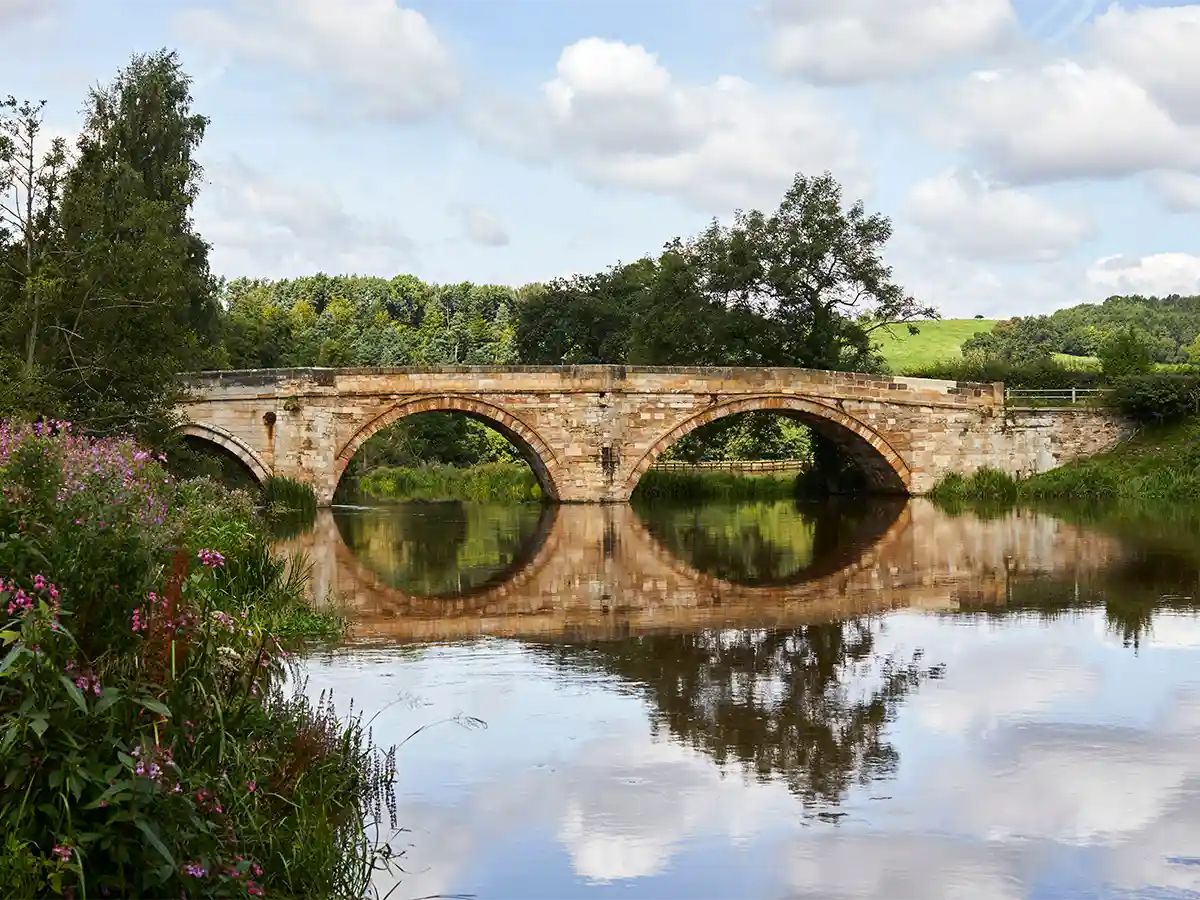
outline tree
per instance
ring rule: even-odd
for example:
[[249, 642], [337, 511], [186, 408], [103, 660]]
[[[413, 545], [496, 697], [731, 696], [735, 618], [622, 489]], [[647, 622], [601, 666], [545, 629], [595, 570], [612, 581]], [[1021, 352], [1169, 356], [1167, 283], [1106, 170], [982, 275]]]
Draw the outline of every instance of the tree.
[[1129, 326], [1109, 335], [1101, 345], [1099, 355], [1102, 372], [1106, 378], [1111, 380], [1148, 373], [1153, 368], [1153, 358], [1148, 342], [1133, 327]]
[[0, 403], [0, 412], [44, 412], [51, 405], [48, 390], [37, 368], [37, 354], [47, 305], [53, 301], [59, 288], [54, 256], [60, 242], [57, 216], [63, 171], [68, 160], [65, 140], [56, 137], [43, 154], [40, 137], [45, 103], [19, 102], [11, 96], [0, 102], [0, 318], [0, 372], [8, 386]]
[[888, 325], [938, 317], [934, 308], [921, 306], [892, 279], [892, 269], [883, 262], [882, 249], [893, 232], [890, 221], [882, 214], [867, 214], [861, 200], [845, 209], [840, 184], [828, 173], [814, 177], [797, 176], [775, 212], [768, 215], [756, 210], [736, 213], [732, 227], [715, 222], [689, 246], [691, 255], [701, 275], [701, 287], [727, 309], [753, 313], [776, 326], [760, 334], [761, 363], [841, 370], [873, 371], [881, 365], [871, 341], [872, 332]]
[[50, 327], [43, 357], [66, 401], [64, 413], [98, 431], [145, 430], [163, 425], [176, 398], [179, 371], [200, 366], [214, 357], [217, 337], [216, 285], [208, 268], [208, 246], [193, 229], [190, 210], [199, 190], [201, 170], [194, 157], [208, 121], [191, 110], [190, 82], [174, 53], [163, 51], [149, 56], [136, 56], [109, 86], [91, 91], [76, 162], [65, 178], [61, 200], [62, 260], [62, 302]]

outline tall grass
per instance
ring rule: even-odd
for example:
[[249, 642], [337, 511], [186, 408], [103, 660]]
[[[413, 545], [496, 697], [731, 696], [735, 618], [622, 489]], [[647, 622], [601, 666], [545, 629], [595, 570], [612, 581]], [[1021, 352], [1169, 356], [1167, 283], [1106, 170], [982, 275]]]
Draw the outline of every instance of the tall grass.
[[317, 504], [316, 495], [311, 485], [283, 476], [272, 476], [262, 485], [262, 495], [265, 506], [272, 512], [311, 515], [315, 515]]
[[491, 462], [468, 467], [435, 464], [416, 467], [381, 467], [370, 472], [360, 479], [358, 486], [360, 493], [377, 500], [392, 501], [422, 501], [453, 500], [500, 503], [536, 502], [543, 498], [542, 490], [533, 472], [526, 465], [508, 462]]
[[719, 471], [695, 472], [660, 470], [651, 469], [644, 474], [633, 495], [633, 501], [723, 500], [728, 501], [787, 499], [796, 494], [796, 473], [739, 474]]

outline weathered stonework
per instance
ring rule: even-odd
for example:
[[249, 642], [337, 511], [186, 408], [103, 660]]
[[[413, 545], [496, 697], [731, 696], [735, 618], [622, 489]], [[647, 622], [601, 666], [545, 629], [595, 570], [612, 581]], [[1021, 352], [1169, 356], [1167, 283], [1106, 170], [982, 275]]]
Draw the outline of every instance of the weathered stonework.
[[456, 411], [494, 426], [518, 447], [536, 472], [548, 496], [566, 502], [626, 502], [641, 477], [671, 444], [700, 425], [740, 412], [769, 409], [795, 417], [838, 444], [860, 466], [878, 491], [923, 494], [948, 472], [970, 473], [986, 465], [1015, 474], [1032, 474], [1111, 447], [1127, 433], [1124, 423], [1102, 411], [1071, 409], [1005, 409], [1003, 386], [782, 368], [646, 368], [615, 366], [465, 367], [342, 370], [322, 369], [267, 370], [206, 373], [190, 378], [184, 433], [214, 442], [238, 456], [260, 479], [275, 473], [313, 484], [321, 504], [328, 504], [351, 457], [372, 434], [406, 416], [429, 411]]

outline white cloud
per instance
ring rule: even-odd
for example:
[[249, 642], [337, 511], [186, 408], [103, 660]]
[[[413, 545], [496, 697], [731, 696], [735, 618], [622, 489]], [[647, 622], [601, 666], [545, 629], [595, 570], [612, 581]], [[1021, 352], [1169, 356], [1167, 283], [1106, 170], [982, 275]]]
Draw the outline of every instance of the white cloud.
[[977, 175], [963, 173], [947, 173], [918, 183], [910, 190], [908, 206], [910, 218], [955, 253], [970, 258], [1010, 261], [1046, 260], [1056, 258], [1092, 235], [1094, 226], [1085, 215], [1058, 209], [1032, 194], [1009, 188], [990, 186]]
[[947, 61], [988, 53], [1004, 46], [1016, 33], [1016, 18], [1009, 0], [837, 0], [775, 0], [767, 9], [774, 28], [770, 51], [771, 61], [780, 72], [802, 76], [816, 83], [861, 83], [925, 71]]
[[1120, 294], [1137, 294], [1159, 296], [1174, 294], [1192, 295], [1200, 294], [1200, 256], [1177, 252], [1165, 252], [1134, 258], [1119, 255], [1101, 258], [1087, 268], [1086, 279], [1090, 287], [1107, 295]]
[[399, 6], [392, 0], [239, 0], [230, 11], [215, 8], [187, 11], [181, 18], [185, 33], [223, 52], [253, 63], [281, 63], [333, 88], [344, 110], [402, 122], [434, 113], [457, 99], [460, 81], [452, 54], [421, 12]]
[[0, 0], [0, 24], [11, 25], [24, 21], [42, 20], [59, 6], [59, 0]]
[[1097, 18], [1091, 30], [1092, 45], [1097, 56], [1106, 63], [1120, 69], [1145, 88], [1158, 103], [1180, 123], [1200, 125], [1200, 23], [1200, 5], [1190, 4], [1156, 8], [1146, 7], [1130, 11], [1116, 4]]
[[540, 104], [496, 103], [474, 110], [470, 121], [482, 137], [507, 150], [544, 161], [564, 160], [588, 181], [674, 196], [708, 212], [727, 212], [738, 206], [774, 206], [796, 172], [815, 173], [830, 169], [841, 177], [849, 195], [860, 196], [868, 187], [857, 161], [856, 139], [814, 90], [799, 88], [781, 93], [766, 93], [740, 78], [725, 76], [706, 84], [679, 84], [650, 51], [640, 46], [588, 37], [563, 49], [554, 78], [545, 85]]
[[1152, 173], [1147, 180], [1152, 191], [1168, 211], [1178, 213], [1200, 211], [1200, 175], [1187, 172], [1166, 171]]
[[944, 837], [887, 833], [881, 836], [846, 833], [817, 835], [812, 839], [794, 842], [785, 862], [791, 890], [788, 898], [817, 898], [831, 900], [871, 897], [899, 900], [1018, 900], [1028, 894], [996, 849], [967, 840]]
[[471, 242], [481, 246], [494, 247], [507, 246], [510, 241], [510, 235], [498, 217], [488, 210], [478, 206], [455, 206], [450, 210], [461, 222], [467, 237]]
[[365, 218], [349, 213], [334, 192], [311, 184], [291, 185], [253, 169], [235, 158], [208, 169], [213, 182], [198, 203], [197, 219], [200, 232], [214, 247], [211, 254], [214, 270], [227, 275], [253, 274], [264, 278], [307, 273], [317, 270], [369, 273], [395, 272], [403, 261], [411, 259], [413, 242], [390, 222]]
[[1200, 145], [1154, 101], [1146, 89], [1118, 70], [1059, 60], [1032, 70], [977, 72], [956, 91], [940, 129], [952, 142], [977, 154], [991, 171], [1008, 181], [1029, 183], [1064, 179], [1121, 177], [1152, 169], [1186, 168], [1200, 160]]

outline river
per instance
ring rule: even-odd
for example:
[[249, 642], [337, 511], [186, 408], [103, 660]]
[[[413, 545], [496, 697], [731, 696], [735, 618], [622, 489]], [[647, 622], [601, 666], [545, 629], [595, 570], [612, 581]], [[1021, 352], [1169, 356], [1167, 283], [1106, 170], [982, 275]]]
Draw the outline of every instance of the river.
[[400, 748], [397, 802], [405, 871], [395, 896], [474, 895], [480, 898], [920, 898], [1200, 898], [1200, 623], [1196, 606], [1200, 536], [1174, 529], [1128, 535], [1028, 512], [951, 516], [926, 503], [845, 502], [808, 505], [774, 502], [638, 509], [625, 506], [499, 507], [435, 503], [321, 512], [313, 529], [285, 545], [309, 554], [316, 591], [341, 595], [354, 608], [353, 638], [346, 646], [308, 658], [309, 687], [371, 714], [379, 743], [407, 742]]

